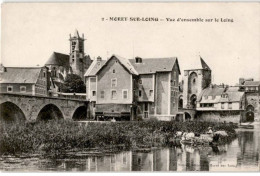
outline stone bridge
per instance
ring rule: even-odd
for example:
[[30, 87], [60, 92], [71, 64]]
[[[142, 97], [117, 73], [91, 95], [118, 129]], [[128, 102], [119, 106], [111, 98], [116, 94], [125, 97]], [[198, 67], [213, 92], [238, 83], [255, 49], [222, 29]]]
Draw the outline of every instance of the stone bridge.
[[0, 93], [0, 120], [9, 121], [26, 120], [33, 121], [37, 120], [60, 119], [69, 119], [78, 120], [85, 119], [89, 116], [88, 105], [88, 101], [85, 100], [69, 99], [57, 97], [46, 97], [26, 95], [14, 94], [4, 93]]

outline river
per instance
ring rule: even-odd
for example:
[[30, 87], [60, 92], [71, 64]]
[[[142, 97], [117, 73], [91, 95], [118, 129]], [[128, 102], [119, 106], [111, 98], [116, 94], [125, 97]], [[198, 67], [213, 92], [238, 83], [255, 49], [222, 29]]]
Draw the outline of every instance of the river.
[[179, 148], [168, 148], [156, 149], [149, 152], [141, 152], [125, 151], [118, 153], [87, 156], [81, 155], [83, 154], [66, 157], [53, 159], [36, 156], [10, 156], [0, 157], [0, 170], [5, 171], [88, 171], [92, 172], [101, 171], [178, 171], [259, 171], [260, 169], [259, 155], [260, 131], [260, 123], [256, 123], [253, 129], [237, 129], [238, 137], [230, 143], [216, 148], [208, 147], [200, 147], [194, 148], [186, 145]]

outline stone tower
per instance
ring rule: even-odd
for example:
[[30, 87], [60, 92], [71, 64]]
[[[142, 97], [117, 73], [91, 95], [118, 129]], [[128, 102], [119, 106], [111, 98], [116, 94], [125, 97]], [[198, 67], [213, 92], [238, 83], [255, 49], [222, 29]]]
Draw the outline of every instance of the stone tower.
[[201, 57], [200, 58], [200, 63], [201, 67], [188, 70], [184, 70], [184, 76], [183, 95], [183, 107], [186, 108], [196, 108], [196, 104], [197, 98], [202, 91], [204, 89], [210, 85], [211, 83], [211, 70], [209, 67]]
[[84, 35], [83, 33], [81, 38], [76, 28], [73, 38], [70, 34], [70, 40], [69, 38], [70, 44], [70, 65], [72, 69], [73, 74], [76, 74], [83, 78], [84, 76], [84, 67], [85, 63], [84, 61], [85, 57], [84, 48]]

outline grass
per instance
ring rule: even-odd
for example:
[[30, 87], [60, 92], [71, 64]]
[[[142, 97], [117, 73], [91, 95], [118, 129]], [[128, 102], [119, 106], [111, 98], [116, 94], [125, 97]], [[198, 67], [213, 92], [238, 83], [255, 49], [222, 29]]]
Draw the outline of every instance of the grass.
[[1, 124], [0, 129], [1, 136], [0, 137], [0, 154], [8, 153], [12, 154], [27, 153], [60, 154], [67, 151], [78, 150], [89, 150], [95, 148], [101, 149], [114, 148], [117, 146], [121, 146], [125, 149], [160, 146], [167, 146], [170, 138], [173, 137], [176, 131], [185, 131], [197, 133], [205, 133], [209, 126], [213, 127], [214, 130], [224, 130], [230, 135], [221, 139], [221, 142], [225, 143], [229, 142], [236, 137], [235, 129], [236, 125], [194, 121], [188, 122], [165, 122], [153, 120], [147, 121], [140, 121], [109, 123], [90, 123], [86, 126], [72, 121], [59, 120], [61, 121], [54, 121], [31, 123], [26, 122], [22, 123], [8, 124]]

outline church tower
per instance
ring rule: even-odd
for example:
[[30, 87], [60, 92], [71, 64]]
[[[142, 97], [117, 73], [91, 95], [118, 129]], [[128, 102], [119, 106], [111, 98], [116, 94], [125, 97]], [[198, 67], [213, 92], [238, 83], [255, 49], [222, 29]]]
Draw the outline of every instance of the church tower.
[[184, 70], [184, 75], [183, 94], [183, 107], [185, 108], [192, 109], [196, 108], [196, 102], [198, 97], [202, 91], [204, 89], [208, 87], [211, 83], [211, 70], [204, 60], [200, 57], [200, 64], [199, 68], [196, 68], [188, 70]]
[[84, 61], [85, 57], [84, 48], [84, 35], [83, 33], [81, 38], [76, 28], [73, 38], [70, 34], [70, 40], [69, 38], [70, 44], [70, 64], [73, 74], [76, 74], [83, 78], [84, 76], [84, 67], [85, 63]]

